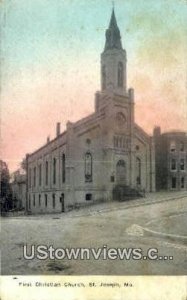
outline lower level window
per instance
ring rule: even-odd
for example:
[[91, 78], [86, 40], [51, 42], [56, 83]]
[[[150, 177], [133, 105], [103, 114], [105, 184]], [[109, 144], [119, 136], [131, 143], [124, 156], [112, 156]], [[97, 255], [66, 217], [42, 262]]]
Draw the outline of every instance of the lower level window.
[[31, 201], [30, 196], [29, 194], [29, 199], [28, 208], [31, 209]]
[[92, 195], [93, 194], [90, 193], [86, 194], [86, 198], [85, 196], [86, 200], [87, 201], [93, 200], [92, 199]]
[[176, 187], [176, 177], [172, 177], [172, 188], [175, 189]]
[[53, 194], [53, 210], [55, 207], [55, 203], [56, 205], [55, 200], [55, 194]]
[[33, 196], [33, 206], [35, 206], [35, 193]]
[[181, 188], [184, 188], [184, 184], [185, 180], [184, 182], [184, 177], [182, 177], [181, 180]]
[[48, 203], [47, 199], [47, 195], [45, 195], [45, 205], [47, 208], [47, 201]]

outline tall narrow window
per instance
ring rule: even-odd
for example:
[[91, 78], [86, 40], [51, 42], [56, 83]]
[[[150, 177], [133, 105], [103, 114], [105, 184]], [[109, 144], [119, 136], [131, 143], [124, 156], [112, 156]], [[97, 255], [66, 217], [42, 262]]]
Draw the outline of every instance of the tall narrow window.
[[85, 181], [88, 182], [92, 182], [92, 156], [90, 152], [87, 152], [85, 155]]
[[45, 196], [45, 207], [47, 207], [48, 203], [48, 199], [46, 198], [48, 198], [46, 193]]
[[171, 170], [176, 170], [176, 159], [172, 159], [171, 162]]
[[52, 198], [53, 196], [53, 210], [55, 207], [56, 203], [55, 198], [55, 194], [53, 194]]
[[114, 147], [116, 147], [116, 137], [114, 135], [113, 140]]
[[185, 161], [182, 157], [182, 159], [180, 159], [180, 170], [184, 170], [185, 168]]
[[34, 167], [33, 172], [33, 184], [35, 188], [36, 185], [36, 167]]
[[35, 193], [33, 196], [33, 205], [35, 208]]
[[56, 158], [53, 158], [53, 184], [56, 184]]
[[127, 139], [123, 138], [123, 148], [126, 148], [126, 140]]
[[42, 182], [42, 164], [40, 164], [39, 167], [39, 186], [41, 186]]
[[183, 153], [184, 149], [184, 142], [180, 142], [180, 151], [182, 151]]
[[65, 175], [66, 177], [65, 170], [65, 166], [66, 168], [65, 163], [66, 163], [65, 160], [65, 155], [63, 152], [62, 157], [62, 180], [63, 184], [65, 181]]
[[45, 163], [45, 182], [47, 186], [48, 184], [48, 171], [49, 165], [47, 160]]
[[39, 193], [39, 201], [38, 199], [39, 203], [39, 208], [41, 205], [41, 195]]
[[185, 180], [184, 179], [186, 178], [182, 177], [181, 178], [181, 188], [184, 188], [184, 184]]
[[183, 153], [184, 149], [184, 143], [182, 142], [180, 142], [180, 151], [182, 151]]
[[106, 67], [104, 64], [102, 67], [102, 90], [105, 90], [106, 88]]
[[29, 195], [29, 199], [28, 208], [31, 209], [31, 204], [30, 193]]
[[124, 75], [124, 71], [123, 64], [124, 63], [120, 62], [118, 64], [118, 87], [123, 87]]
[[119, 137], [117, 137], [116, 140], [116, 147], [119, 147]]
[[31, 168], [29, 168], [29, 176], [28, 180], [29, 184], [29, 188], [31, 188]]
[[136, 179], [137, 185], [140, 185], [141, 183], [141, 162], [140, 158], [137, 157], [136, 160], [136, 164], [137, 174], [137, 178]]
[[172, 177], [171, 181], [172, 180], [171, 184], [172, 182], [172, 185], [171, 185], [174, 190], [176, 188], [176, 184], [177, 182], [176, 181], [176, 177]]

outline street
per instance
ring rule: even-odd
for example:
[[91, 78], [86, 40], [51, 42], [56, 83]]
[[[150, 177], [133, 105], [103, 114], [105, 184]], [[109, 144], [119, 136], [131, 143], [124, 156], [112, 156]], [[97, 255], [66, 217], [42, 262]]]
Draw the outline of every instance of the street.
[[[126, 202], [120, 202], [103, 203], [62, 214], [27, 216], [1, 219], [1, 271], [2, 275], [46, 275], [50, 274], [65, 275], [176, 275], [187, 275], [187, 194], [171, 193], [160, 194], [156, 193], [148, 195], [146, 199], [139, 199]], [[27, 244], [28, 248], [32, 245], [53, 245], [54, 248], [69, 248], [73, 247], [90, 248], [101, 248], [105, 245], [108, 248], [141, 248], [145, 254], [149, 248], [157, 248], [160, 256], [174, 257], [171, 259], [155, 260], [111, 259], [69, 260], [65, 259], [61, 260], [40, 260], [36, 259], [30, 260], [23, 259], [23, 246]]]

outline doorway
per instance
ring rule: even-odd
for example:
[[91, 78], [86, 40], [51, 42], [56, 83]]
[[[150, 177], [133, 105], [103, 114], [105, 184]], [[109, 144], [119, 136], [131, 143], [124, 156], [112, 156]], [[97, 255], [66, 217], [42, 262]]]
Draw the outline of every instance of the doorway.
[[126, 164], [124, 160], [119, 160], [116, 165], [116, 178], [117, 184], [121, 184], [125, 185], [126, 183]]

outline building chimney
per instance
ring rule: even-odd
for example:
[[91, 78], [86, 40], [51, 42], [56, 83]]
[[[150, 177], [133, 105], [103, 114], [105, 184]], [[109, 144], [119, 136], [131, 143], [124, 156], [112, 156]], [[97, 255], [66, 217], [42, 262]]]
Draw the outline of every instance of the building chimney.
[[57, 122], [56, 127], [56, 136], [57, 138], [60, 134], [60, 122]]
[[48, 135], [47, 140], [47, 145], [50, 141], [50, 137]]
[[161, 128], [159, 126], [155, 126], [153, 131], [153, 135], [156, 137], [159, 137], [161, 134]]

